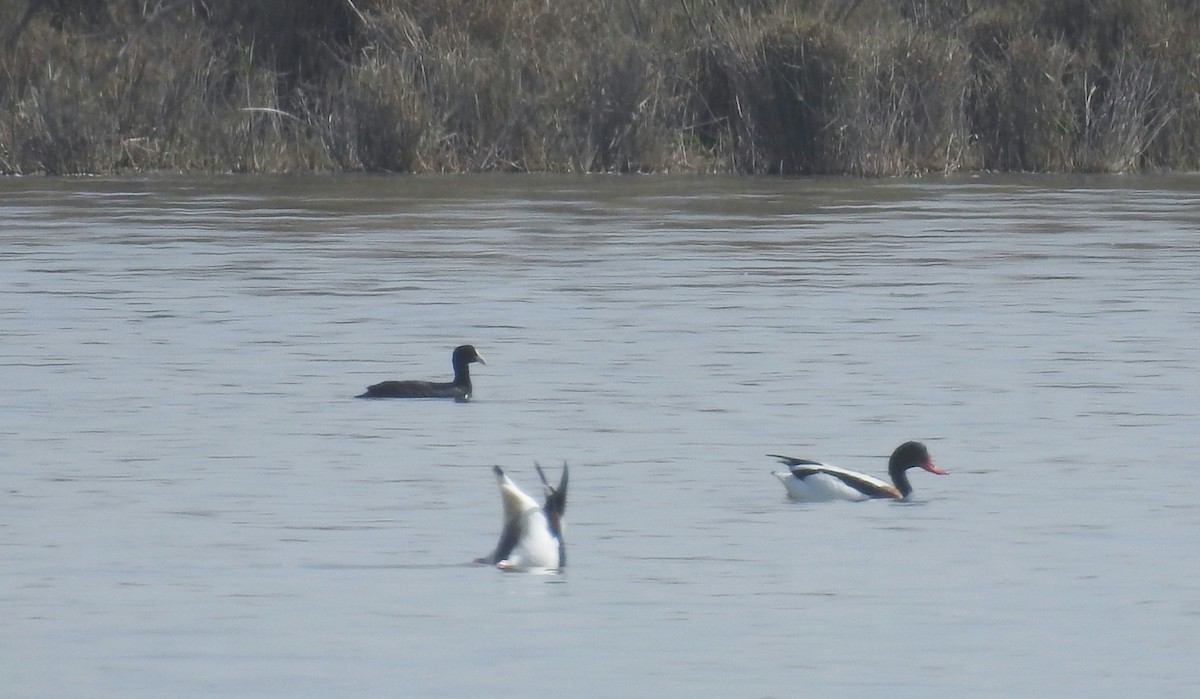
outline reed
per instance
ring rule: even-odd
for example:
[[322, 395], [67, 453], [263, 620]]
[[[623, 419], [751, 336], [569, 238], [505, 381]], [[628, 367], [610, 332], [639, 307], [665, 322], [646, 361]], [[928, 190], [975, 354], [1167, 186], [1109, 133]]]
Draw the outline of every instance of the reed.
[[877, 176], [968, 170], [1123, 171], [1200, 166], [1200, 10], [1187, 0], [1069, 0], [1065, 2], [934, 0], [507, 0], [135, 0], [0, 0], [0, 27], [6, 27], [0, 58], [0, 172], [62, 174], [153, 170], [422, 172], [507, 171], [598, 172], [723, 171], [782, 174], [838, 173]]

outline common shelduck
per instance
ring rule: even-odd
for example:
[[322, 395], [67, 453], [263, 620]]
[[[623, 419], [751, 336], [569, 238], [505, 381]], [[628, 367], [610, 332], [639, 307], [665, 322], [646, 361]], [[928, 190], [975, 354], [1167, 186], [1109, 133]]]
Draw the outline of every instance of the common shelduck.
[[838, 500], [905, 499], [913, 491], [907, 476], [908, 469], [918, 467], [935, 474], [944, 475], [948, 472], [935, 466], [926, 447], [919, 442], [909, 441], [897, 447], [890, 457], [888, 471], [893, 483], [889, 484], [878, 478], [814, 461], [771, 454], [790, 468], [789, 472], [773, 472], [783, 483], [792, 499], [812, 502]]
[[471, 400], [472, 386], [468, 368], [470, 363], [475, 362], [487, 365], [484, 359], [472, 345], [463, 345], [454, 349], [452, 356], [454, 379], [450, 382], [437, 382], [413, 380], [397, 381], [386, 381], [369, 386], [358, 398], [453, 398], [460, 401]]
[[564, 464], [559, 485], [556, 489], [549, 484], [540, 466], [535, 467], [544, 487], [545, 501], [542, 506], [518, 488], [499, 466], [493, 468], [500, 489], [503, 507], [503, 524], [498, 545], [490, 555], [477, 559], [476, 563], [493, 564], [502, 569], [517, 570], [562, 570], [566, 561], [562, 519], [565, 511], [568, 481], [568, 467]]

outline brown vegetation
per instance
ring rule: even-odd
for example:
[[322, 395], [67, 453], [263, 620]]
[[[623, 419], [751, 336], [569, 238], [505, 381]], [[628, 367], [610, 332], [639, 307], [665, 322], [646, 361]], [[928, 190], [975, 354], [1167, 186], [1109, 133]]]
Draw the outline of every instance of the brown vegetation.
[[0, 0], [0, 172], [60, 174], [139, 170], [274, 171], [714, 171], [883, 175], [965, 170], [1110, 171], [1197, 169], [1200, 159], [1200, 10], [1192, 0], [997, 0], [253, 0]]

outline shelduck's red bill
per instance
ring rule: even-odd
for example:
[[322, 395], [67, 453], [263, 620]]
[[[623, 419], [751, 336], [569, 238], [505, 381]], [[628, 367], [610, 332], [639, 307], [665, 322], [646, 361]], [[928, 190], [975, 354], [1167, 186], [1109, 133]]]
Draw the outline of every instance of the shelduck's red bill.
[[925, 470], [932, 473], [940, 475], [947, 475], [948, 472], [939, 468], [935, 466], [932, 460], [927, 460], [920, 466]]

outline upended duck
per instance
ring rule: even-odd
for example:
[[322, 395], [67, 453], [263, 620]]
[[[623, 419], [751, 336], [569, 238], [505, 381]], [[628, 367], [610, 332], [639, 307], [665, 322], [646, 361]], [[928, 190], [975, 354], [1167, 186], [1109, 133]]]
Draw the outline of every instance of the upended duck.
[[560, 483], [557, 488], [550, 485], [539, 465], [534, 465], [544, 486], [545, 502], [541, 506], [531, 497], [520, 490], [498, 465], [493, 468], [500, 490], [503, 507], [503, 525], [498, 545], [492, 553], [474, 562], [492, 565], [505, 570], [562, 570], [566, 561], [562, 519], [565, 511], [568, 480], [568, 468], [564, 462]]
[[470, 363], [475, 362], [486, 365], [484, 359], [472, 345], [463, 345], [454, 349], [452, 356], [454, 379], [449, 382], [437, 382], [413, 380], [395, 381], [386, 381], [369, 386], [366, 391], [355, 397], [362, 398], [453, 398], [460, 401], [470, 400], [472, 393], [472, 386], [468, 368]]
[[909, 441], [896, 448], [889, 460], [888, 472], [892, 480], [892, 484], [868, 475], [809, 460], [771, 454], [789, 467], [790, 471], [772, 473], [783, 482], [791, 499], [813, 502], [841, 500], [858, 501], [872, 499], [906, 499], [912, 491], [907, 475], [909, 469], [918, 467], [935, 474], [944, 475], [948, 472], [935, 466], [926, 447], [921, 442]]

